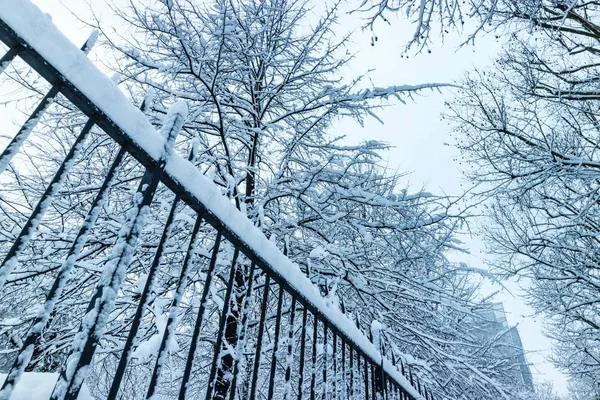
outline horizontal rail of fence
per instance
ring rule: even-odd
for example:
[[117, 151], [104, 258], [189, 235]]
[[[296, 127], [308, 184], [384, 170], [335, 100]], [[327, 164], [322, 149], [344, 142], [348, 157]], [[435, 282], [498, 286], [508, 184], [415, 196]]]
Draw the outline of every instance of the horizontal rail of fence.
[[[361, 398], [434, 399], [432, 395], [404, 365], [389, 361], [355, 324], [336, 307], [329, 305], [309, 279], [228, 200], [190, 161], [174, 152], [173, 144], [186, 116], [186, 106], [179, 103], [171, 107], [158, 133], [144, 113], [147, 103], [136, 108], [109, 78], [99, 71], [86, 56], [95, 39], [91, 37], [81, 49], [73, 45], [38, 8], [26, 0], [0, 0], [0, 40], [9, 48], [0, 61], [1, 73], [17, 56], [52, 85], [48, 92], [0, 156], [0, 174], [4, 174], [55, 97], [61, 95], [88, 118], [25, 223], [13, 227], [18, 233], [4, 254], [0, 266], [0, 302], [15, 282], [12, 278], [26, 255], [28, 245], [67, 176], [80, 162], [83, 144], [98, 128], [120, 145], [66, 253], [56, 269], [49, 272], [51, 283], [41, 302], [41, 306], [6, 369], [8, 373], [0, 391], [0, 400], [8, 399], [30, 361], [64, 289], [108, 199], [120, 168], [129, 156], [145, 169], [121, 228], [111, 248], [110, 262], [103, 268], [92, 293], [85, 294], [88, 305], [84, 307], [67, 356], [61, 362], [60, 374], [51, 399], [76, 399], [93, 365], [130, 266], [134, 252], [142, 252], [137, 245], [160, 184], [175, 195], [145, 269], [147, 277], [127, 326], [117, 358], [104, 398], [117, 399], [131, 368], [142, 368], [144, 388], [136, 387], [138, 397], [153, 398], [300, 398]], [[176, 215], [184, 208], [195, 212], [194, 222], [176, 234], [188, 241], [178, 266], [179, 275], [172, 279], [172, 294], [152, 367], [133, 366], [132, 357], [140, 346], [140, 334], [148, 324], [147, 309], [153, 299], [153, 284], [167, 256], [167, 245], [175, 235]], [[180, 360], [173, 361], [180, 369], [165, 384], [171, 344], [179, 335], [188, 338]], [[187, 305], [191, 288], [198, 288], [196, 305]], [[202, 278], [190, 284], [190, 269], [200, 270]], [[207, 249], [203, 257], [198, 256], [198, 247]]]

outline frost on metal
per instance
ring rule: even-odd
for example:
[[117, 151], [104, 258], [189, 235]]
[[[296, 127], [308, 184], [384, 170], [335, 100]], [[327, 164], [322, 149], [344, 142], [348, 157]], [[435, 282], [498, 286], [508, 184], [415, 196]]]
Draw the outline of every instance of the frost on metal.
[[[163, 167], [171, 182], [178, 184], [193, 201], [203, 206], [211, 215], [222, 224], [229, 236], [244, 243], [253, 253], [259, 266], [282, 280], [318, 313], [326, 318], [329, 325], [344, 333], [351, 344], [357, 347], [377, 364], [382, 364], [387, 373], [404, 386], [416, 399], [420, 397], [391, 364], [382, 358], [379, 352], [341, 311], [322, 297], [317, 289], [296, 264], [292, 263], [253, 223], [237, 210], [230, 200], [224, 197], [209, 177], [205, 176], [193, 165], [170, 151], [174, 139], [169, 134], [169, 129], [178, 130], [183, 122], [185, 105], [175, 104], [165, 119], [162, 139], [141, 112], [133, 107], [112, 81], [94, 67], [79, 50], [75, 49], [69, 42], [35, 6], [24, 0], [0, 0], [0, 17], [8, 24], [102, 112], [115, 123], [126, 136], [127, 140], [153, 159], [156, 166]], [[60, 398], [66, 391], [79, 388], [88, 371], [89, 360], [82, 360], [84, 353], [91, 359], [89, 354], [102, 334], [112, 308], [148, 211], [149, 201], [147, 195], [153, 188], [149, 185], [140, 187], [134, 198], [134, 204], [119, 234], [109, 263], [103, 272], [88, 311], [74, 342], [73, 349], [53, 394], [53, 399]], [[386, 93], [364, 93], [361, 98], [390, 95]]]
[[17, 264], [19, 256], [36, 233], [41, 220], [49, 207], [54, 197], [58, 192], [79, 156], [82, 150], [83, 144], [94, 124], [93, 120], [89, 120], [84, 127], [50, 183], [27, 221], [18, 237], [11, 248], [0, 266], [0, 290], [4, 285], [9, 275], [13, 270]]
[[121, 228], [106, 266], [97, 284], [95, 292], [73, 343], [71, 352], [64, 366], [51, 398], [53, 400], [61, 399], [67, 394], [74, 394], [78, 392], [88, 374], [92, 356], [98, 343], [104, 332], [109, 316], [113, 309], [118, 293], [133, 255], [137, 241], [144, 227], [151, 203], [162, 172], [162, 168], [172, 151], [173, 145], [187, 115], [187, 106], [177, 102], [169, 111], [164, 121], [161, 131], [163, 138], [163, 149], [157, 161], [159, 169], [146, 172], [141, 181], [137, 191], [133, 197], [133, 203]]

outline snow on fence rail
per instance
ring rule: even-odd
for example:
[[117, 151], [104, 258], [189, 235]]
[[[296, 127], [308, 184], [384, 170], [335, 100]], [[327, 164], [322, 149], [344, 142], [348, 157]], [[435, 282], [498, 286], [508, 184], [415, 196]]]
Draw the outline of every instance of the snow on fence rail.
[[[10, 49], [1, 61], [2, 69], [17, 55], [34, 69], [89, 118], [89, 123], [99, 127], [123, 148], [113, 165], [116, 171], [125, 151], [148, 169], [137, 192], [136, 213], [129, 213], [130, 222], [119, 234], [125, 248], [119, 247], [117, 257], [112, 275], [105, 272], [96, 290], [55, 389], [52, 399], [75, 398], [89, 370], [99, 339], [105, 328], [101, 316], [110, 312], [142, 227], [144, 209], [149, 207], [159, 181], [177, 195], [146, 283], [115, 379], [109, 391], [108, 398], [116, 398], [123, 374], [136, 344], [137, 326], [149, 301], [144, 295], [151, 293], [154, 272], [158, 266], [178, 202], [182, 201], [198, 213], [183, 270], [176, 293], [185, 290], [187, 262], [192, 255], [202, 219], [215, 229], [217, 234], [204, 287], [198, 318], [201, 323], [206, 305], [222, 236], [232, 244], [235, 250], [225, 293], [205, 398], [234, 398], [237, 374], [242, 367], [239, 355], [233, 355], [233, 376], [221, 377], [223, 365], [221, 348], [228, 348], [225, 321], [231, 316], [230, 304], [234, 282], [238, 278], [235, 265], [241, 252], [251, 263], [244, 306], [248, 306], [248, 298], [252, 295], [255, 264], [264, 272], [260, 317], [256, 354], [251, 378], [248, 370], [247, 389], [253, 399], [258, 385], [263, 331], [275, 335], [270, 372], [271, 379], [275, 376], [276, 352], [281, 350], [277, 339], [282, 329], [282, 308], [290, 303], [290, 342], [299, 317], [294, 321], [297, 303], [302, 307], [302, 326], [300, 364], [297, 371], [300, 381], [296, 394], [302, 398], [305, 354], [307, 320], [313, 321], [312, 353], [311, 398], [315, 395], [315, 372], [317, 339], [327, 347], [328, 336], [333, 344], [333, 367], [326, 367], [327, 355], [323, 355], [323, 389], [332, 384], [336, 393], [352, 394], [353, 383], [346, 383], [347, 368], [353, 381], [352, 367], [358, 370], [361, 357], [365, 363], [360, 396], [411, 399], [433, 399], [433, 395], [413, 379], [412, 373], [393, 365], [337, 307], [330, 306], [300, 269], [294, 264], [221, 194], [217, 187], [191, 163], [175, 153], [165, 156], [165, 138], [158, 134], [141, 110], [133, 106], [115, 84], [92, 64], [83, 52], [71, 43], [36, 6], [27, 0], [0, 0], [0, 38]], [[0, 399], [8, 397], [30, 359], [36, 342], [74, 262], [67, 259], [46, 302], [47, 309], [37, 319], [39, 326], [32, 328], [0, 392]], [[33, 224], [20, 235], [11, 257], [0, 265], [0, 291], [45, 211], [42, 207]], [[147, 398], [153, 397], [164, 358], [173, 337], [177, 319], [176, 311], [166, 325], [153, 374]], [[270, 329], [264, 328], [271, 280], [279, 285], [275, 325]], [[110, 175], [100, 190], [86, 221], [92, 226], [112, 183]], [[90, 228], [83, 225], [69, 255], [75, 257], [80, 253]], [[193, 362], [188, 356], [179, 398], [185, 397]], [[343, 390], [335, 387], [338, 377], [330, 376], [327, 384], [327, 368], [344, 370]], [[268, 397], [280, 392], [285, 399], [291, 395], [289, 386], [281, 391], [271, 383], [268, 387]], [[192, 336], [190, 358], [198, 355], [195, 348], [199, 327], [195, 326]], [[219, 379], [229, 379], [229, 392], [223, 393]], [[284, 382], [289, 385], [292, 369], [288, 361]], [[56, 193], [61, 183], [58, 179], [51, 191]], [[52, 198], [51, 193], [45, 200], [43, 207], [47, 207]], [[318, 321], [323, 325], [323, 333], [317, 333]], [[177, 308], [180, 298], [175, 297], [172, 308]], [[237, 332], [236, 341], [243, 342], [243, 335]], [[349, 365], [338, 365], [339, 357]], [[288, 357], [292, 358], [292, 347], [290, 343]], [[138, 342], [138, 357], [142, 347]]]

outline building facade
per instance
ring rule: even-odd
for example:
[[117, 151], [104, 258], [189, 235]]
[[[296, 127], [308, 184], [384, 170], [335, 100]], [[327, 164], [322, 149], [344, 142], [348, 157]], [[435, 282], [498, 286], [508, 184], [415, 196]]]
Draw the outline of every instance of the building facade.
[[506, 314], [502, 303], [492, 303], [489, 308], [480, 311], [482, 325], [480, 330], [483, 337], [482, 338], [490, 341], [494, 341], [494, 351], [505, 353], [510, 364], [510, 369], [514, 371], [514, 378], [518, 380], [526, 388], [533, 390], [533, 380], [529, 364], [527, 360], [519, 332], [516, 326], [510, 326], [506, 318]]

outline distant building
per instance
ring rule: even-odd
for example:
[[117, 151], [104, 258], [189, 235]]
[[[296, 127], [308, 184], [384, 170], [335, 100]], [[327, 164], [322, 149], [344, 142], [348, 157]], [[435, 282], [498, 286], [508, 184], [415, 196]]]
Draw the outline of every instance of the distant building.
[[479, 313], [483, 320], [483, 324], [481, 328], [481, 333], [488, 339], [498, 337], [498, 342], [497, 351], [506, 352], [507, 355], [514, 360], [515, 370], [515, 376], [526, 387], [533, 390], [533, 383], [532, 376], [529, 365], [526, 359], [521, 339], [517, 327], [510, 327], [507, 321], [505, 311], [502, 303], [492, 303], [490, 308], [483, 310]]

